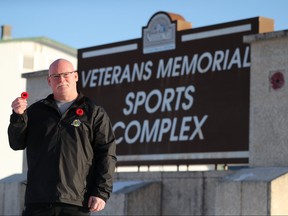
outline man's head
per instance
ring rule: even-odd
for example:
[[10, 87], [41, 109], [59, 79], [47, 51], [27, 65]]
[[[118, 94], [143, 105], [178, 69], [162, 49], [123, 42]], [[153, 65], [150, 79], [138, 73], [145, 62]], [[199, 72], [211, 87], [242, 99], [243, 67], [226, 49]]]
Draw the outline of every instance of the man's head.
[[54, 99], [60, 101], [67, 102], [75, 99], [78, 96], [77, 89], [78, 74], [75, 70], [74, 67], [70, 61], [63, 59], [57, 59], [50, 65], [49, 70], [48, 83], [52, 90], [54, 95]]

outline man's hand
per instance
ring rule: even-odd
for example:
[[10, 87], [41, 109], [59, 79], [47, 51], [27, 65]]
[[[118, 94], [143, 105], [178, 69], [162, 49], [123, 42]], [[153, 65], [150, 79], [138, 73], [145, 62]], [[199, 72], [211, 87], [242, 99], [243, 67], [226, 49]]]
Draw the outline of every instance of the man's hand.
[[15, 113], [19, 114], [23, 114], [27, 107], [27, 100], [20, 97], [17, 98], [13, 101], [11, 106]]
[[90, 212], [95, 212], [100, 211], [104, 209], [106, 204], [104, 200], [98, 197], [92, 196], [90, 196], [88, 202], [88, 207], [90, 210]]

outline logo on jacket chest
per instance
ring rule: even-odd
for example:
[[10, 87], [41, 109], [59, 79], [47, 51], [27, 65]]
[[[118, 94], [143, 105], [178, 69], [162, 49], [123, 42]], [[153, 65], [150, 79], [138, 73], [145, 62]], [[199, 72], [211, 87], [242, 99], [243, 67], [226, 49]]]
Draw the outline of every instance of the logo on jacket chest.
[[79, 119], [75, 119], [75, 121], [74, 119], [71, 125], [73, 125], [75, 127], [79, 127], [81, 125], [81, 121]]

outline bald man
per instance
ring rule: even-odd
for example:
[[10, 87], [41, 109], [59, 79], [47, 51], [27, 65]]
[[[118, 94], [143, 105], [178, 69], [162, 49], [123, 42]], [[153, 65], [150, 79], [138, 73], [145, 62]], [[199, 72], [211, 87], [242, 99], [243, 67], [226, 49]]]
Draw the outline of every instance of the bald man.
[[50, 65], [47, 80], [53, 92], [44, 99], [38, 101], [27, 108], [27, 100], [19, 97], [12, 102], [12, 112], [8, 129], [10, 147], [15, 150], [21, 150], [26, 149], [28, 167], [24, 215], [88, 215], [92, 212], [103, 210], [112, 192], [113, 175], [116, 162], [116, 147], [115, 138], [109, 117], [103, 108], [94, 104], [86, 97], [77, 91], [78, 74], [71, 62], [64, 59], [58, 59]]

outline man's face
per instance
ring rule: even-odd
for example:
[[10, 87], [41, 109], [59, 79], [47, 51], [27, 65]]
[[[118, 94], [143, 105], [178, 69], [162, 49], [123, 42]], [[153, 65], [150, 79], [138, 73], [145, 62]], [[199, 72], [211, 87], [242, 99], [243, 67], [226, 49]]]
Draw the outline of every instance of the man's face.
[[78, 80], [78, 73], [74, 70], [73, 66], [66, 62], [61, 62], [56, 65], [50, 68], [49, 72], [48, 83], [57, 99], [62, 99], [60, 98], [69, 96], [70, 94], [74, 94], [76, 90], [77, 89], [76, 84]]

